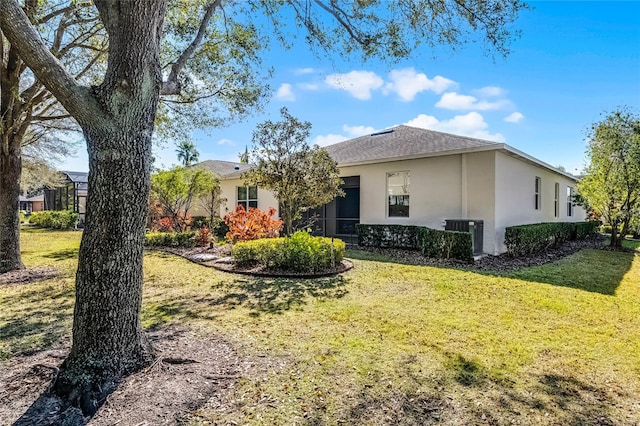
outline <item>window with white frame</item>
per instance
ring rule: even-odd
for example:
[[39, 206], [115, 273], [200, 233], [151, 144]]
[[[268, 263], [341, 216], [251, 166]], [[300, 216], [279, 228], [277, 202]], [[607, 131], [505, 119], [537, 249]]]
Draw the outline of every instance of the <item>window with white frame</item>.
[[573, 188], [571, 187], [567, 187], [567, 216], [569, 217], [573, 216]]
[[559, 217], [560, 201], [560, 185], [557, 181], [555, 184], [554, 197], [554, 217]]
[[401, 171], [399, 172], [391, 172], [387, 173], [387, 190], [388, 202], [387, 211], [388, 217], [409, 217], [410, 178], [410, 174], [409, 171]]
[[534, 200], [534, 204], [535, 210], [540, 210], [541, 206], [541, 178], [536, 176], [535, 179]]
[[238, 186], [237, 189], [237, 204], [243, 206], [247, 211], [249, 207], [253, 208], [258, 208], [258, 195], [257, 186]]

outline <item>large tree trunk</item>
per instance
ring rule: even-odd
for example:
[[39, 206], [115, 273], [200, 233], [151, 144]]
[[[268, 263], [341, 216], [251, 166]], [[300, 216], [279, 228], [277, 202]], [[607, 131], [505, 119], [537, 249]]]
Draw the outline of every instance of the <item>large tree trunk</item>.
[[0, 150], [0, 273], [24, 268], [20, 253], [20, 228], [19, 203], [21, 167], [20, 140], [10, 135], [3, 135], [6, 139], [4, 145]]
[[[140, 315], [143, 278], [143, 248], [148, 198], [151, 151], [151, 135], [148, 127], [137, 131], [124, 131], [107, 134], [97, 134], [85, 130], [85, 135], [89, 148], [90, 169], [86, 219], [86, 225], [81, 243], [76, 281], [76, 299], [73, 329], [73, 346], [69, 356], [64, 362], [55, 390], [61, 396], [80, 406], [85, 414], [93, 414], [103, 399], [114, 387], [122, 376], [136, 371], [150, 362], [153, 357], [152, 351], [144, 336], [140, 322]], [[154, 114], [148, 107], [143, 105], [144, 115]]]
[[156, 2], [152, 8], [148, 2], [109, 2], [95, 1], [110, 37], [108, 66], [105, 81], [91, 92], [98, 105], [94, 120], [81, 122], [89, 153], [89, 192], [87, 200], [86, 225], [81, 242], [76, 279], [76, 300], [74, 316], [72, 350], [62, 366], [54, 390], [60, 396], [79, 406], [86, 415], [92, 415], [121, 378], [147, 365], [153, 358], [152, 350], [144, 336], [140, 321], [143, 275], [143, 248], [151, 169], [151, 139], [162, 80], [159, 62], [159, 46], [160, 30], [165, 11], [163, 2]]

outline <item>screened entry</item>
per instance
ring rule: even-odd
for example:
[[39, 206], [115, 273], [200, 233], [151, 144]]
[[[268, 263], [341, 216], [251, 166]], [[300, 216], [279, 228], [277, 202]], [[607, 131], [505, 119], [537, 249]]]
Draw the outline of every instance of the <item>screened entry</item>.
[[341, 187], [345, 194], [345, 197], [337, 197], [329, 203], [313, 210], [306, 212], [299, 224], [299, 227], [303, 227], [311, 228], [314, 234], [332, 237], [337, 237], [351, 243], [356, 242], [357, 238], [355, 226], [359, 223], [360, 213], [360, 176], [342, 177], [344, 183]]

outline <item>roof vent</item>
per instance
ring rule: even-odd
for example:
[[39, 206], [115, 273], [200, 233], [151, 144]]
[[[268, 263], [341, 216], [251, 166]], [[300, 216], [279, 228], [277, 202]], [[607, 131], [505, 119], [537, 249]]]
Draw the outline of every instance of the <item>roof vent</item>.
[[385, 130], [373, 133], [369, 136], [376, 136], [393, 133], [395, 131], [392, 129], [389, 129]]

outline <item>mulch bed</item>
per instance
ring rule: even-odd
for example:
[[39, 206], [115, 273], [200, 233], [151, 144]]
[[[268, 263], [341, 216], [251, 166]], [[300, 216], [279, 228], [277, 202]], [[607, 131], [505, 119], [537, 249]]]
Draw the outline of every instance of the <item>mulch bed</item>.
[[10, 285], [27, 284], [39, 281], [41, 281], [57, 277], [61, 272], [56, 268], [44, 266], [46, 267], [39, 267], [29, 268], [7, 272], [0, 275], [0, 286], [5, 285]]
[[[417, 265], [454, 268], [468, 270], [485, 271], [506, 272], [544, 264], [554, 262], [586, 248], [609, 250], [610, 248], [603, 245], [604, 237], [600, 235], [594, 235], [583, 240], [569, 241], [559, 244], [555, 247], [551, 247], [544, 251], [524, 257], [511, 257], [506, 254], [496, 256], [488, 255], [470, 263], [455, 260], [426, 258], [418, 251], [382, 248], [353, 247], [360, 250], [380, 254], [400, 263], [405, 263]], [[630, 251], [625, 248], [621, 251]]]
[[[585, 248], [608, 250], [613, 250], [604, 244], [605, 237], [601, 235], [593, 235], [583, 240], [569, 241], [557, 245], [541, 252], [526, 256], [514, 258], [506, 254], [495, 256], [487, 255], [471, 263], [446, 259], [426, 258], [419, 251], [385, 248], [379, 248], [351, 246], [352, 249], [379, 254], [399, 263], [480, 271], [506, 272], [557, 261], [578, 251]], [[241, 268], [233, 264], [229, 258], [231, 250], [229, 245], [218, 245], [211, 248], [165, 248], [161, 250], [185, 257], [194, 262], [228, 272], [261, 276], [298, 277], [317, 277], [336, 274], [347, 271], [353, 267], [352, 261], [346, 260], [334, 270], [321, 274], [297, 274], [284, 271], [274, 271], [251, 267]], [[634, 252], [632, 250], [623, 248], [614, 250]]]
[[[157, 352], [157, 361], [145, 370], [124, 379], [91, 420], [92, 426], [121, 425], [160, 425], [185, 423], [201, 408], [222, 412], [230, 411], [237, 406], [236, 386], [239, 380], [263, 377], [270, 371], [280, 371], [291, 362], [285, 358], [243, 356], [232, 342], [219, 335], [198, 336], [183, 325], [171, 325], [164, 328], [150, 332], [149, 336]], [[64, 417], [72, 425], [85, 424], [89, 419], [83, 418], [78, 409], [72, 408], [60, 413], [60, 400], [51, 396], [40, 397], [48, 388], [54, 375], [69, 349], [68, 345], [27, 356], [19, 356], [4, 364], [0, 370], [0, 424], [29, 425], [58, 425]]]

